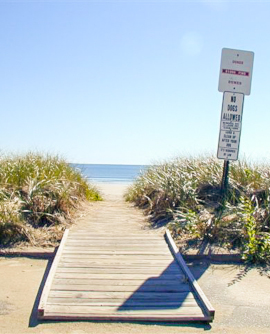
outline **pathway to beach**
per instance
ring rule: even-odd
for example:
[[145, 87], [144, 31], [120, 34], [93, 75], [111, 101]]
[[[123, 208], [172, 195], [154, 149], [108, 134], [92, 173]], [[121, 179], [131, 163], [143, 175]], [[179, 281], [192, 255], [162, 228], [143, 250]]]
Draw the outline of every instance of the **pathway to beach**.
[[[176, 251], [180, 264], [176, 260], [170, 250], [164, 238], [164, 232], [148, 228], [141, 212], [123, 201], [121, 187], [118, 195], [109, 193], [107, 185], [104, 201], [93, 207], [91, 214], [80, 220], [71, 229], [66, 231], [61, 243], [45, 285], [39, 307], [39, 319], [56, 320], [99, 320], [178, 321], [209, 321], [213, 319], [214, 313], [213, 308], [198, 286], [194, 292], [191, 286], [197, 285], [177, 250]], [[169, 234], [167, 242], [173, 242]]]
[[[143, 228], [146, 234], [147, 232], [151, 234], [155, 233], [160, 235], [164, 233], [163, 229], [156, 230], [150, 229], [146, 217], [143, 216], [141, 210], [137, 209], [131, 204], [124, 202], [123, 195], [128, 187], [126, 184], [116, 183], [117, 184], [99, 183], [98, 187], [103, 195], [104, 199], [103, 201], [93, 203], [93, 205], [89, 207], [89, 211], [83, 214], [81, 218], [77, 220], [77, 224], [73, 226], [73, 230], [87, 228], [91, 222], [100, 223], [102, 229], [106, 228], [108, 231], [111, 227], [120, 234], [124, 231], [135, 231], [140, 232]], [[106, 217], [108, 218], [107, 225], [106, 223]]]
[[[269, 333], [270, 323], [270, 306], [269, 297], [270, 281], [265, 275], [261, 275], [257, 269], [252, 269], [240, 277], [244, 267], [232, 264], [212, 264], [199, 262], [189, 266], [197, 280], [216, 310], [214, 322], [209, 325], [205, 324], [172, 324], [154, 323], [150, 324], [138, 323], [94, 322], [85, 321], [79, 322], [37, 322], [37, 309], [39, 298], [44, 282], [44, 274], [50, 267], [48, 260], [40, 260], [28, 258], [10, 258], [0, 257], [0, 333], [7, 334], [27, 333], [40, 334], [84, 334], [88, 333], [99, 334], [110, 334], [114, 333], [121, 334], [131, 333], [138, 334], [142, 333], [149, 334], [203, 333], [206, 329], [211, 333], [247, 334], [252, 333]], [[80, 218], [78, 222], [82, 227], [90, 217], [97, 215], [100, 210], [106, 207], [115, 210], [115, 214], [121, 212], [126, 213], [120, 219], [127, 223], [143, 226], [147, 229], [147, 223], [142, 213], [131, 205], [123, 202], [122, 195], [127, 186], [116, 184], [101, 184], [100, 188], [104, 194], [106, 201], [91, 204], [87, 214]], [[151, 231], [151, 233], [162, 233], [162, 231]], [[237, 282], [233, 281], [237, 278], [241, 277]]]

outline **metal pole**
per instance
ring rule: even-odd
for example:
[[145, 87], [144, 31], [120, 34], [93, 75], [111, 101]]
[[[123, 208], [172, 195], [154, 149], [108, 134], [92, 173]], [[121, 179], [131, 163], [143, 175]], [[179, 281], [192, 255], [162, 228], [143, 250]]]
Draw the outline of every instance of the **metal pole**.
[[224, 160], [223, 171], [222, 179], [221, 184], [221, 194], [223, 199], [225, 198], [227, 193], [228, 187], [228, 181], [229, 165], [229, 160]]

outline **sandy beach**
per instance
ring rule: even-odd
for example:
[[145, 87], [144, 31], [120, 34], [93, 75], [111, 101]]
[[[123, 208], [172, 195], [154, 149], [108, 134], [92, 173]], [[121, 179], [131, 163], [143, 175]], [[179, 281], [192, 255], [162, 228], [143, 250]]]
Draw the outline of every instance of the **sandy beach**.
[[[177, 324], [97, 322], [82, 321], [78, 322], [38, 322], [37, 317], [37, 306], [52, 260], [20, 257], [0, 257], [0, 333], [6, 334], [23, 333], [45, 334], [68, 333], [72, 334], [95, 333], [117, 333], [121, 334], [128, 333], [167, 333], [201, 333], [207, 330], [213, 333], [269, 333], [270, 325], [269, 315], [270, 311], [269, 293], [270, 285], [270, 279], [257, 268], [245, 271], [243, 265], [227, 264], [217, 264], [206, 262], [195, 262], [190, 264], [190, 268], [208, 298], [216, 309], [216, 314], [213, 324]], [[142, 227], [147, 227], [147, 222], [141, 211], [135, 208], [130, 204], [124, 202], [122, 198], [124, 192], [127, 188], [128, 184], [97, 184], [104, 197], [104, 202], [91, 203], [87, 211], [78, 219], [77, 224], [85, 224], [97, 210], [105, 210], [107, 205], [114, 209], [117, 216], [129, 224], [138, 224]]]

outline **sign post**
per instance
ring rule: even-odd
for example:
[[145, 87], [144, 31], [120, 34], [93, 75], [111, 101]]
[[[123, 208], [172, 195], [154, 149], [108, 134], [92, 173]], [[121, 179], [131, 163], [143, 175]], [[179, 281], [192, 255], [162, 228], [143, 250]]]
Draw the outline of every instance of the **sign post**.
[[224, 197], [226, 194], [228, 185], [229, 163], [230, 160], [234, 161], [238, 159], [241, 132], [244, 97], [246, 95], [250, 95], [253, 64], [254, 56], [253, 52], [238, 50], [223, 48], [222, 52], [218, 90], [223, 93], [223, 99], [220, 124], [220, 129], [218, 146], [217, 157], [224, 160], [223, 173], [221, 184], [221, 192]]

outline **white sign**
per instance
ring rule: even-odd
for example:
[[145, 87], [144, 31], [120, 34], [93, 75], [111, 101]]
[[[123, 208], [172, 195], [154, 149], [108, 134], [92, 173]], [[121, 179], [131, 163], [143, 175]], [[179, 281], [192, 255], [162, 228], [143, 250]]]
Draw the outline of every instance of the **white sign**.
[[244, 95], [239, 93], [224, 92], [223, 96], [223, 100], [221, 116], [220, 127], [219, 142], [217, 156], [219, 159], [230, 160], [238, 160], [238, 155], [240, 140], [242, 119], [243, 103], [244, 99]]
[[252, 74], [254, 56], [253, 52], [238, 50], [223, 48], [222, 51], [221, 63], [219, 81], [219, 85], [218, 90], [221, 92], [230, 92], [241, 93], [246, 95], [250, 95]]

